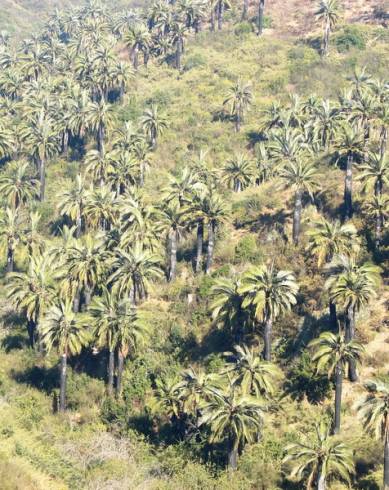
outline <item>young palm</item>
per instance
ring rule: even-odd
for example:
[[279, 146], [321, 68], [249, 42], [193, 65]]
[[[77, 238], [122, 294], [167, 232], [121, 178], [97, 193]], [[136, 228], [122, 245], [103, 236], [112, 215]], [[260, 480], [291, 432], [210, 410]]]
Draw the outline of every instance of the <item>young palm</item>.
[[36, 332], [40, 321], [50, 306], [52, 306], [54, 297], [54, 289], [51, 271], [53, 266], [47, 256], [39, 256], [31, 257], [26, 273], [11, 273], [7, 287], [7, 296], [18, 311], [24, 314], [27, 319], [27, 329], [29, 337], [30, 346], [33, 347], [35, 342]]
[[312, 200], [313, 198], [313, 193], [318, 187], [318, 171], [313, 162], [299, 158], [295, 161], [288, 161], [280, 171], [280, 178], [284, 181], [286, 186], [292, 188], [295, 194], [294, 198], [295, 200], [293, 218], [293, 241], [296, 246], [299, 242], [301, 226], [302, 203], [302, 199], [304, 192], [308, 193]]
[[327, 56], [329, 52], [329, 42], [331, 33], [335, 27], [338, 21], [339, 17], [337, 0], [320, 0], [319, 2], [318, 9], [315, 13], [318, 20], [322, 22], [324, 29], [323, 43], [322, 52], [323, 56]]
[[21, 236], [20, 218], [16, 209], [6, 208], [0, 216], [0, 240], [6, 251], [6, 272], [9, 273], [14, 271], [15, 254], [16, 248], [20, 240]]
[[287, 454], [283, 462], [293, 462], [294, 466], [291, 472], [292, 478], [297, 477], [300, 481], [306, 477], [306, 486], [307, 490], [311, 490], [314, 484], [317, 490], [326, 490], [327, 486], [327, 481], [331, 478], [341, 479], [350, 484], [350, 476], [355, 472], [353, 458], [353, 451], [336, 437], [330, 435], [330, 426], [323, 421], [315, 426], [314, 433], [305, 433], [301, 435], [301, 441], [290, 444], [286, 447]]
[[157, 139], [164, 131], [167, 128], [168, 124], [167, 118], [163, 115], [158, 112], [158, 106], [152, 104], [151, 108], [145, 110], [140, 120], [140, 124], [149, 139], [152, 149], [155, 149], [157, 145]]
[[72, 303], [69, 301], [64, 302], [58, 301], [47, 313], [39, 327], [39, 331], [44, 344], [49, 352], [55, 345], [61, 358], [60, 371], [60, 400], [59, 409], [63, 412], [66, 408], [66, 392], [67, 370], [67, 361], [69, 356], [79, 354], [83, 347], [87, 345], [89, 341], [89, 335], [87, 329], [76, 316], [72, 309]]
[[319, 372], [326, 368], [329, 376], [335, 375], [335, 404], [333, 429], [335, 434], [340, 432], [341, 417], [342, 387], [344, 371], [348, 363], [352, 362], [356, 364], [360, 362], [364, 349], [362, 345], [358, 341], [354, 340], [347, 342], [342, 334], [336, 335], [330, 332], [323, 332], [319, 338], [312, 340], [309, 345], [314, 349], [314, 353], [312, 360], [317, 366], [317, 371]]
[[384, 465], [383, 490], [389, 490], [389, 383], [382, 381], [369, 381], [364, 385], [368, 393], [362, 400], [357, 403], [357, 409], [364, 425], [365, 430], [374, 433], [376, 438], [382, 440], [384, 444]]
[[262, 429], [264, 416], [261, 401], [247, 395], [240, 395], [235, 388], [231, 387], [226, 391], [215, 389], [210, 400], [204, 403], [201, 407], [202, 415], [199, 421], [199, 426], [206, 425], [210, 427], [211, 434], [210, 439], [210, 443], [226, 440], [228, 447], [228, 463], [231, 470], [237, 470], [237, 464], [238, 450], [244, 446], [246, 442], [253, 442], [260, 436]]
[[129, 251], [117, 250], [113, 265], [113, 271], [108, 281], [119, 295], [129, 295], [131, 301], [134, 305], [138, 300], [142, 301], [146, 298], [150, 287], [150, 281], [161, 277], [162, 272], [159, 266], [160, 260], [158, 256], [144, 249], [141, 244], [136, 243], [133, 248], [127, 249]]
[[235, 120], [235, 128], [238, 133], [241, 129], [241, 125], [243, 122], [245, 113], [249, 108], [253, 101], [252, 89], [250, 83], [244, 82], [239, 79], [236, 84], [235, 84], [230, 88], [226, 98], [222, 105], [229, 105], [231, 114]]
[[[345, 336], [347, 343], [355, 338], [355, 322], [356, 314], [370, 302], [377, 295], [376, 291], [380, 283], [380, 268], [372, 264], [367, 262], [361, 265], [357, 265], [354, 258], [344, 256], [336, 256], [332, 262], [326, 267], [329, 277], [326, 283], [330, 298], [333, 302], [342, 306], [346, 314], [346, 331]], [[349, 364], [349, 376], [351, 381], [357, 381], [357, 376], [355, 368], [355, 364], [352, 360]]]
[[262, 361], [256, 353], [244, 344], [243, 345], [234, 347], [235, 352], [226, 352], [224, 355], [229, 361], [223, 372], [229, 374], [232, 378], [232, 385], [239, 386], [244, 394], [252, 395], [259, 399], [262, 396], [266, 398], [272, 397], [275, 393], [276, 389], [276, 381], [280, 378], [281, 373], [277, 366], [266, 361]]
[[233, 156], [226, 164], [223, 169], [223, 178], [224, 182], [236, 192], [240, 192], [241, 191], [252, 183], [254, 175], [254, 170], [252, 162], [248, 159], [246, 155], [242, 153], [238, 153]]
[[76, 227], [76, 237], [80, 238], [83, 226], [85, 201], [87, 193], [82, 175], [78, 174], [76, 182], [72, 184], [70, 190], [63, 192], [59, 199], [58, 207], [59, 211], [62, 216], [68, 216], [74, 223]]
[[20, 205], [25, 205], [30, 202], [39, 195], [38, 186], [38, 181], [32, 178], [30, 171], [28, 162], [18, 161], [11, 163], [0, 177], [0, 193], [6, 199], [8, 203], [13, 209], [17, 209]]
[[245, 299], [243, 303], [243, 307], [252, 306], [255, 310], [255, 317], [264, 323], [264, 359], [271, 362], [271, 355], [272, 325], [274, 320], [290, 309], [292, 305], [296, 304], [296, 299], [298, 288], [294, 274], [288, 271], [278, 271], [272, 266], [264, 265], [260, 267], [253, 267], [244, 275], [242, 283], [241, 293], [245, 295]]

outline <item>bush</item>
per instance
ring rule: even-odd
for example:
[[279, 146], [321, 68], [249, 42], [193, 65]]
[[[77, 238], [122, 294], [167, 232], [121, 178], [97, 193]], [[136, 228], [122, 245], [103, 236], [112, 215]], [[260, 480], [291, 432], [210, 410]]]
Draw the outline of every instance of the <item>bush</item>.
[[105, 389], [103, 382], [92, 378], [85, 373], [77, 374], [70, 369], [68, 370], [67, 385], [67, 407], [70, 409], [78, 409], [82, 407], [91, 407], [98, 404], [103, 397]]
[[342, 53], [348, 51], [353, 48], [360, 50], [364, 50], [366, 47], [366, 43], [364, 38], [360, 30], [357, 26], [348, 26], [344, 28], [343, 33], [338, 34], [335, 38], [335, 44], [338, 51]]
[[191, 55], [186, 59], [182, 70], [186, 72], [194, 68], [196, 68], [204, 66], [208, 63], [206, 59], [202, 54], [198, 53]]
[[129, 365], [124, 374], [123, 379], [123, 396], [126, 403], [130, 406], [135, 402], [142, 402], [148, 390], [151, 389], [150, 375], [148, 367], [142, 359], [138, 359]]
[[253, 24], [249, 22], [242, 22], [238, 24], [237, 24], [234, 30], [235, 35], [240, 36], [248, 35], [249, 34], [253, 32]]
[[235, 261], [239, 263], [240, 262], [259, 262], [262, 256], [255, 237], [254, 235], [250, 234], [251, 235], [244, 236], [235, 247]]

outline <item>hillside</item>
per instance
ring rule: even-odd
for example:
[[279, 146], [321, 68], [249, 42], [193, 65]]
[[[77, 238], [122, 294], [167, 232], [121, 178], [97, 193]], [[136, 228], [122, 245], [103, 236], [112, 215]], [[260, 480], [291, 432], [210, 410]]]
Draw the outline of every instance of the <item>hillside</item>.
[[[389, 228], [388, 108], [389, 48], [385, 1], [340, 0], [330, 34], [328, 55], [323, 55], [323, 23], [315, 16], [318, 2], [267, 0], [262, 35], [258, 35], [257, 3], [249, 3], [248, 21], [241, 21], [243, 2], [234, 2], [223, 13], [221, 29], [209, 30], [216, 12], [203, 2], [157, 3], [146, 9], [131, 1], [136, 17], [126, 17], [119, 5], [82, 4], [72, 11], [61, 1], [59, 17], [50, 17], [56, 3], [0, 2], [15, 35], [0, 51], [0, 447], [0, 490], [299, 490], [311, 483], [317, 490], [381, 490], [385, 467], [384, 442], [365, 422], [360, 405], [369, 395], [388, 404], [389, 382]], [[27, 44], [18, 42], [30, 32], [42, 33]], [[304, 456], [302, 443], [310, 448], [315, 467]], [[329, 455], [328, 472], [323, 471], [322, 453]], [[52, 22], [46, 32], [42, 21], [46, 13]], [[295, 471], [297, 460], [308, 463], [301, 472]]]

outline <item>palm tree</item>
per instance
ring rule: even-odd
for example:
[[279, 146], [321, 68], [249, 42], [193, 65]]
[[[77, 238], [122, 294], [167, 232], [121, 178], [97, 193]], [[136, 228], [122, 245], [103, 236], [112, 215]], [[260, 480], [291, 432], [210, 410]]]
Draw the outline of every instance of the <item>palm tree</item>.
[[17, 209], [20, 205], [24, 205], [30, 202], [39, 195], [38, 188], [38, 180], [33, 179], [29, 171], [29, 167], [28, 162], [18, 161], [11, 163], [1, 177], [0, 175], [0, 193], [5, 197], [9, 204], [13, 209]]
[[34, 347], [36, 333], [39, 323], [46, 312], [53, 303], [54, 294], [54, 290], [51, 271], [53, 265], [47, 256], [38, 255], [30, 258], [27, 272], [23, 273], [14, 273], [10, 274], [7, 286], [7, 296], [18, 311], [24, 314], [27, 319], [27, 329], [29, 337], [30, 346]]
[[40, 179], [40, 200], [44, 201], [45, 191], [46, 165], [46, 161], [57, 153], [59, 149], [59, 143], [58, 136], [54, 128], [54, 121], [45, 115], [44, 109], [42, 109], [37, 118], [28, 123], [21, 128], [20, 134], [21, 140], [25, 142], [33, 157], [38, 167]]
[[269, 266], [264, 265], [260, 267], [253, 267], [244, 275], [242, 283], [241, 293], [245, 295], [245, 299], [243, 303], [243, 307], [252, 306], [255, 310], [255, 317], [264, 323], [264, 359], [271, 362], [271, 347], [272, 325], [274, 320], [288, 310], [296, 303], [296, 299], [298, 288], [294, 274], [288, 271], [276, 270], [273, 265]]
[[66, 215], [73, 221], [76, 227], [76, 238], [80, 238], [83, 226], [84, 210], [87, 191], [82, 176], [78, 173], [75, 184], [71, 186], [70, 190], [63, 192], [57, 206], [62, 216]]
[[[333, 259], [335, 255], [352, 255], [358, 251], [359, 247], [359, 241], [357, 235], [357, 231], [354, 225], [350, 223], [342, 224], [338, 221], [331, 222], [322, 217], [321, 219], [313, 222], [313, 227], [307, 233], [309, 240], [308, 249], [312, 255], [316, 256], [318, 268], [321, 268], [325, 264], [329, 264]], [[329, 304], [330, 316], [330, 323], [333, 329], [337, 329], [337, 316], [335, 304], [331, 300]]]
[[0, 125], [0, 158], [8, 157], [13, 154], [15, 145], [15, 140], [14, 136], [13, 131], [9, 128], [2, 122]]
[[275, 381], [280, 377], [281, 373], [277, 366], [266, 361], [262, 361], [252, 349], [243, 344], [234, 346], [235, 353], [227, 352], [223, 354], [229, 361], [223, 372], [232, 376], [232, 385], [239, 386], [244, 394], [252, 395], [259, 399], [262, 395], [266, 398], [273, 396], [276, 389]]
[[134, 247], [125, 251], [118, 249], [113, 264], [113, 271], [108, 280], [109, 283], [112, 284], [113, 290], [118, 292], [121, 295], [128, 294], [132, 302], [134, 305], [138, 300], [142, 301], [146, 298], [150, 287], [150, 280], [161, 277], [162, 272], [159, 266], [160, 260], [158, 256], [144, 249], [141, 244], [135, 243]]
[[175, 66], [178, 71], [181, 71], [181, 57], [184, 50], [184, 40], [187, 33], [187, 27], [184, 23], [180, 22], [175, 22], [172, 26], [172, 33], [173, 47], [174, 45], [176, 50], [175, 57]]
[[177, 258], [177, 248], [179, 240], [186, 231], [188, 222], [186, 213], [179, 207], [178, 203], [170, 203], [161, 209], [161, 220], [163, 227], [167, 230], [168, 240], [169, 265], [168, 272], [168, 280], [172, 281], [176, 278]]
[[85, 207], [84, 211], [87, 224], [96, 229], [106, 231], [110, 229], [112, 225], [116, 222], [118, 214], [118, 201], [114, 193], [106, 186], [104, 186], [93, 189], [93, 188], [88, 191], [86, 195]]
[[382, 238], [382, 233], [384, 225], [389, 215], [389, 198], [385, 195], [377, 195], [379, 196], [374, 196], [369, 200], [364, 203], [364, 208], [368, 216], [372, 217], [375, 222], [375, 245], [377, 250], [379, 250], [381, 246]]
[[363, 151], [364, 144], [360, 134], [351, 127], [344, 127], [337, 142], [338, 151], [340, 157], [346, 157], [346, 168], [344, 190], [344, 216], [345, 220], [351, 219], [353, 214], [353, 198], [352, 194], [353, 166], [356, 159], [359, 158]]
[[248, 186], [249, 186], [253, 179], [254, 175], [254, 171], [252, 162], [248, 159], [246, 155], [242, 153], [238, 153], [233, 156], [226, 164], [223, 169], [223, 179], [227, 184], [230, 187], [236, 192], [240, 192], [241, 191]]
[[384, 184], [388, 184], [389, 174], [389, 165], [388, 160], [385, 154], [369, 152], [367, 156], [359, 167], [359, 172], [358, 179], [361, 180], [365, 188], [373, 188], [375, 197], [382, 195]]
[[226, 98], [222, 105], [229, 105], [231, 114], [235, 120], [235, 128], [237, 132], [239, 132], [243, 121], [245, 112], [246, 112], [252, 103], [253, 99], [252, 90], [250, 83], [244, 82], [239, 79], [229, 90]]
[[76, 316], [72, 309], [72, 304], [69, 300], [65, 302], [59, 301], [48, 311], [39, 328], [43, 343], [44, 343], [49, 352], [55, 345], [61, 357], [60, 374], [60, 403], [59, 407], [60, 411], [65, 411], [66, 405], [67, 357], [80, 353], [83, 347], [87, 345], [89, 341], [89, 337], [88, 330]]
[[45, 249], [46, 243], [39, 231], [39, 226], [41, 218], [41, 215], [37, 212], [30, 211], [27, 221], [27, 226], [22, 232], [21, 238], [23, 243], [27, 248], [28, 254], [31, 257], [35, 255], [42, 254]]
[[139, 62], [138, 55], [140, 50], [144, 52], [148, 51], [151, 41], [151, 36], [147, 26], [141, 23], [137, 23], [129, 27], [129, 31], [124, 37], [124, 41], [130, 51], [130, 58], [132, 62], [134, 70], [138, 70]]
[[242, 448], [246, 442], [252, 442], [258, 438], [262, 430], [263, 422], [263, 408], [260, 400], [246, 395], [242, 395], [238, 394], [236, 389], [230, 387], [229, 391], [224, 391], [216, 389], [212, 391], [213, 396], [201, 406], [201, 411], [202, 415], [199, 421], [199, 426], [208, 425], [211, 432], [210, 443], [226, 440], [228, 447], [228, 463], [231, 470], [237, 470], [237, 460], [239, 448]]
[[99, 151], [95, 150], [91, 150], [86, 154], [85, 159], [86, 168], [85, 170], [87, 175], [91, 175], [94, 183], [98, 182], [100, 186], [104, 186], [107, 181], [109, 174], [114, 170], [114, 166], [116, 154], [112, 152], [106, 152], [105, 150]]
[[291, 161], [287, 162], [280, 172], [280, 176], [285, 183], [285, 185], [292, 188], [295, 193], [295, 200], [293, 218], [293, 241], [296, 246], [299, 241], [301, 225], [302, 199], [304, 192], [307, 192], [312, 200], [314, 191], [318, 186], [318, 172], [313, 162], [298, 158], [296, 161]]
[[14, 268], [15, 255], [15, 251], [21, 237], [20, 220], [19, 213], [15, 210], [10, 208], [6, 208], [0, 216], [0, 231], [1, 241], [6, 250], [6, 272], [8, 273], [13, 272]]
[[258, 0], [258, 15], [257, 19], [258, 35], [262, 35], [264, 26], [264, 16], [265, 4], [265, 0]]
[[291, 474], [292, 477], [297, 477], [300, 481], [306, 476], [307, 482], [306, 486], [307, 490], [311, 490], [314, 482], [316, 490], [326, 490], [327, 486], [327, 480], [332, 477], [340, 478], [350, 484], [350, 475], [354, 473], [353, 453], [347, 446], [336, 437], [330, 435], [330, 427], [324, 420], [315, 426], [314, 434], [305, 432], [301, 436], [301, 441], [290, 444], [286, 447], [287, 454], [283, 462], [293, 461], [294, 465]]
[[318, 20], [321, 21], [324, 27], [324, 32], [322, 52], [323, 56], [327, 56], [329, 52], [329, 43], [331, 31], [333, 30], [337, 23], [339, 18], [337, 0], [320, 0], [319, 2], [318, 9], [315, 13]]
[[152, 149], [155, 149], [157, 145], [157, 139], [164, 131], [168, 125], [167, 118], [159, 113], [158, 106], [152, 104], [151, 108], [145, 110], [141, 118], [140, 123], [142, 127], [149, 139]]
[[85, 110], [85, 121], [90, 130], [96, 134], [97, 150], [100, 154], [104, 154], [104, 146], [106, 134], [106, 131], [111, 129], [114, 121], [114, 115], [111, 107], [103, 98], [97, 102], [90, 102]]
[[351, 362], [355, 363], [359, 362], [364, 351], [362, 344], [354, 340], [347, 342], [342, 334], [336, 335], [330, 332], [323, 332], [319, 338], [312, 340], [309, 345], [315, 350], [312, 360], [317, 366], [317, 371], [319, 372], [326, 368], [330, 377], [335, 373], [335, 399], [334, 422], [334, 434], [340, 433], [342, 392], [342, 387], [344, 371], [347, 364]]
[[[354, 257], [340, 256], [336, 256], [332, 262], [326, 268], [329, 276], [325, 286], [329, 293], [331, 301], [342, 306], [346, 314], [346, 325], [345, 336], [347, 343], [355, 338], [355, 319], [357, 312], [367, 305], [376, 295], [376, 291], [380, 282], [380, 268], [368, 262], [358, 266]], [[355, 364], [352, 360], [349, 364], [349, 376], [351, 381], [356, 381], [357, 377]]]
[[373, 432], [377, 439], [381, 439], [384, 443], [384, 467], [383, 490], [389, 490], [389, 383], [384, 381], [369, 381], [364, 385], [368, 393], [362, 400], [357, 403], [357, 408], [364, 425], [365, 430]]

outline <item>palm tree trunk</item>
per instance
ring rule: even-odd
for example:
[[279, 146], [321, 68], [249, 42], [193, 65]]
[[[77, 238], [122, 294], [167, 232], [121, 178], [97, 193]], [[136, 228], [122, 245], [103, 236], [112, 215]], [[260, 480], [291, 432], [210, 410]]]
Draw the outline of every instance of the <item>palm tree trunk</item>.
[[104, 145], [105, 129], [103, 124], [101, 123], [100, 122], [97, 133], [97, 147], [98, 151], [102, 156], [104, 153]]
[[76, 220], [76, 238], [79, 238], [81, 236], [82, 230], [82, 222], [81, 213], [79, 213]]
[[44, 201], [45, 193], [45, 160], [43, 159], [39, 159], [39, 165], [40, 185], [40, 201], [42, 202]]
[[200, 222], [197, 227], [197, 246], [196, 259], [195, 272], [198, 273], [201, 271], [202, 259], [203, 242], [204, 234], [204, 229], [203, 222]]
[[268, 314], [266, 316], [264, 330], [264, 352], [263, 356], [266, 361], [271, 361], [271, 348], [272, 326], [272, 320]]
[[207, 253], [206, 270], [206, 274], [209, 274], [211, 270], [213, 262], [213, 258], [215, 241], [215, 233], [214, 226], [211, 222], [208, 227], [208, 242]]
[[242, 115], [240, 110], [238, 110], [236, 114], [235, 124], [235, 128], [236, 132], [240, 132], [242, 119]]
[[341, 364], [342, 363], [338, 363], [335, 370], [335, 406], [334, 429], [334, 433], [337, 434], [340, 432], [341, 416], [341, 408], [342, 392], [343, 372], [343, 368]]
[[34, 320], [31, 319], [27, 321], [27, 328], [29, 340], [29, 344], [31, 348], [34, 348], [35, 340], [35, 338], [36, 324]]
[[176, 230], [172, 230], [170, 238], [170, 261], [169, 278], [168, 276], [169, 281], [173, 281], [174, 280], [176, 276], [177, 258], [177, 232]]
[[317, 490], [326, 490], [326, 480], [324, 475], [321, 471], [318, 475], [317, 482]]
[[330, 32], [331, 28], [329, 20], [327, 20], [325, 25], [323, 43], [323, 56], [327, 56], [329, 52], [329, 44]]
[[8, 246], [7, 251], [7, 259], [6, 272], [9, 273], [14, 271], [14, 251], [12, 247], [13, 246]]
[[293, 241], [295, 245], [297, 245], [299, 241], [301, 223], [302, 201], [302, 192], [299, 188], [295, 194], [295, 203], [293, 219]]
[[381, 245], [382, 238], [383, 218], [381, 211], [376, 217], [376, 223], [375, 242], [375, 246], [377, 250], [379, 250]]
[[265, 0], [259, 0], [258, 15], [258, 35], [262, 35], [263, 31], [264, 23], [264, 16]]
[[143, 187], [145, 182], [145, 164], [143, 160], [140, 163], [140, 183], [139, 181], [140, 187]]
[[118, 355], [118, 367], [117, 376], [116, 391], [116, 395], [118, 399], [121, 395], [122, 391], [122, 378], [124, 367], [124, 357], [119, 348]]
[[181, 71], [181, 43], [179, 39], [176, 44], [176, 69], [179, 71]]
[[334, 302], [330, 301], [329, 304], [329, 313], [330, 325], [332, 329], [336, 331], [337, 327], [337, 314], [336, 305]]
[[66, 404], [66, 388], [67, 366], [67, 357], [66, 353], [61, 354], [60, 375], [60, 396], [59, 411], [63, 412], [64, 410], [65, 412]]
[[108, 382], [107, 387], [108, 395], [112, 397], [113, 392], [114, 376], [114, 350], [110, 350], [109, 352], [108, 367]]
[[380, 150], [381, 156], [385, 155], [387, 146], [388, 132], [388, 128], [384, 125], [383, 124], [381, 128], [380, 139]]
[[80, 297], [80, 291], [78, 287], [74, 297], [73, 302], [73, 310], [76, 314], [77, 313], [80, 311], [80, 302], [81, 304]]
[[218, 14], [217, 18], [218, 26], [218, 30], [222, 30], [223, 24], [224, 5], [224, 0], [219, 0], [218, 5]]
[[248, 16], [249, 0], [243, 0], [242, 21], [243, 20], [247, 20]]
[[210, 24], [210, 29], [213, 33], [215, 30], [215, 9], [217, 8], [213, 8], [211, 9]]
[[[352, 305], [347, 308], [346, 328], [345, 337], [346, 342], [349, 342], [354, 339], [355, 335], [355, 313], [354, 308]], [[349, 365], [349, 380], [352, 382], [357, 382], [358, 378], [356, 370], [356, 365], [354, 360], [350, 360]]]
[[347, 161], [345, 178], [344, 197], [345, 221], [346, 221], [352, 218], [353, 211], [352, 196], [352, 184], [353, 162], [353, 156], [350, 152], [347, 157]]
[[237, 462], [238, 452], [233, 440], [232, 439], [229, 443], [228, 461], [228, 465], [230, 470], [233, 471], [237, 470]]
[[92, 291], [90, 287], [88, 286], [87, 285], [84, 289], [84, 297], [85, 307], [87, 307], [90, 305], [91, 301]]
[[[384, 490], [389, 490], [389, 430], [387, 429], [386, 431], [384, 443]], [[388, 420], [386, 422], [388, 425]]]

